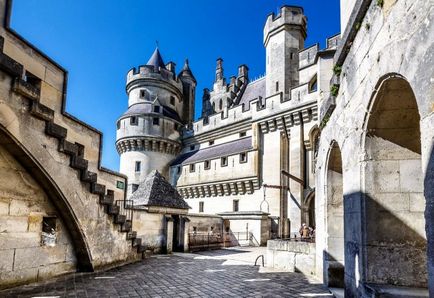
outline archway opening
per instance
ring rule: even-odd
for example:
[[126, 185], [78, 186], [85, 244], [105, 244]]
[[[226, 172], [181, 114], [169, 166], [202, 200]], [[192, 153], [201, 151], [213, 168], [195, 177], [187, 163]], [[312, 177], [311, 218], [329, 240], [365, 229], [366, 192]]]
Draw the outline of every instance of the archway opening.
[[367, 283], [412, 287], [427, 287], [425, 218], [424, 217], [425, 203], [423, 192], [423, 180], [421, 158], [420, 118], [415, 97], [411, 87], [406, 80], [398, 76], [394, 76], [383, 81], [372, 105], [371, 112], [367, 125], [366, 146], [367, 160], [365, 178], [365, 212], [363, 220], [365, 233], [365, 278]]
[[345, 267], [344, 262], [345, 258], [344, 247], [344, 208], [343, 191], [342, 158], [341, 151], [337, 143], [335, 141], [331, 147], [327, 169], [327, 220], [327, 250], [324, 257], [325, 263], [325, 269], [327, 285], [330, 287], [344, 288], [344, 275]]

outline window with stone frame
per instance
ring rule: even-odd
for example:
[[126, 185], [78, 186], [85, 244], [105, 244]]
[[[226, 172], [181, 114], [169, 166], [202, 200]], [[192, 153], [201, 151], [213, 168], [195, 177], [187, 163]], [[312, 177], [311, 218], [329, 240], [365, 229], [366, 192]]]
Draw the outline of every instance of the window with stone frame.
[[233, 200], [233, 212], [238, 212], [239, 210], [239, 200]]
[[207, 161], [204, 161], [204, 168], [205, 170], [209, 170], [211, 167], [211, 162], [209, 160], [205, 160]]
[[158, 117], [154, 117], [153, 120], [153, 125], [155, 126], [159, 126], [160, 124], [160, 119]]
[[195, 164], [190, 164], [189, 167], [189, 171], [191, 172], [195, 172]]
[[141, 170], [141, 162], [140, 161], [136, 161], [135, 164], [135, 172], [140, 172]]
[[226, 157], [221, 157], [221, 167], [225, 167], [228, 166], [228, 158]]
[[204, 202], [202, 201], [200, 202], [199, 203], [199, 212], [202, 213], [204, 212]]
[[240, 158], [239, 162], [242, 163], [246, 163], [247, 161], [247, 153], [245, 152], [241, 153], [240, 152], [239, 158]]
[[214, 140], [210, 140], [209, 142], [209, 146], [215, 145], [214, 144]]
[[177, 174], [180, 174], [182, 169], [181, 165], [180, 167], [179, 165], [177, 168]]
[[117, 129], [120, 129], [121, 125], [121, 122], [119, 121], [117, 121]]
[[137, 126], [138, 124], [138, 117], [134, 116], [133, 116], [131, 117], [130, 118], [130, 125]]

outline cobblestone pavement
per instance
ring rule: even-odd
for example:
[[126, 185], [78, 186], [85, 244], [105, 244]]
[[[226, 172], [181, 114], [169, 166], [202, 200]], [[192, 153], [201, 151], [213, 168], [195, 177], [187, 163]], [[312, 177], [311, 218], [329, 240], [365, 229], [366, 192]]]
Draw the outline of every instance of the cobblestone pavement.
[[79, 273], [63, 277], [52, 281], [24, 286], [7, 291], [0, 292], [0, 297], [333, 297], [323, 286], [314, 280], [298, 273], [291, 273], [275, 272], [253, 266], [256, 256], [264, 252], [262, 248], [254, 249], [237, 248], [239, 249], [226, 249], [196, 254], [181, 254], [152, 256], [140, 262], [99, 273], [85, 274]]

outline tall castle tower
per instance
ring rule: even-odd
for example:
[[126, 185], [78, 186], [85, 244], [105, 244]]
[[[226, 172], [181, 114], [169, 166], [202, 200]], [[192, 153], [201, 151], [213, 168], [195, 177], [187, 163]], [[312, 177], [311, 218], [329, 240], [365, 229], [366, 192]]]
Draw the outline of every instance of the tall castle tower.
[[266, 98], [282, 91], [285, 100], [289, 99], [290, 95], [290, 89], [299, 85], [299, 77], [298, 73], [299, 67], [299, 59], [298, 54], [304, 47], [304, 42], [306, 37], [307, 23], [303, 8], [292, 6], [282, 6], [278, 15], [270, 14], [267, 19], [264, 29], [264, 45], [266, 49]]
[[196, 81], [189, 67], [187, 59], [181, 72], [177, 75], [175, 71], [175, 63], [171, 62], [165, 64], [157, 47], [146, 64], [130, 70], [127, 75], [126, 91], [128, 95], [128, 110], [117, 120], [117, 136], [116, 147], [120, 157], [120, 172], [128, 176], [128, 195], [135, 191], [140, 183], [153, 170], [157, 170], [168, 179], [168, 170], [169, 164], [181, 150], [180, 132], [183, 127], [191, 125], [194, 115], [194, 102]]

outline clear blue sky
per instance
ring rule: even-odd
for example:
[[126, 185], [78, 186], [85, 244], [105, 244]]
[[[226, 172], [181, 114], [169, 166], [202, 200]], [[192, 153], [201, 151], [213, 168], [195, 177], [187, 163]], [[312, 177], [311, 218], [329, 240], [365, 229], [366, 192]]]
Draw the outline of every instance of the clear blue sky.
[[196, 102], [196, 117], [200, 114], [202, 89], [213, 85], [216, 58], [220, 57], [224, 59], [225, 77], [236, 74], [238, 65], [248, 64], [250, 78], [254, 78], [265, 73], [265, 53], [262, 41], [264, 24], [268, 13], [277, 12], [283, 4], [303, 6], [308, 19], [308, 35], [306, 47], [318, 42], [324, 47], [326, 38], [339, 32], [339, 0], [295, 0], [291, 1], [267, 0], [222, 0], [218, 1], [202, 0], [115, 1], [99, 0], [14, 0], [11, 27], [69, 71], [67, 103], [67, 111], [77, 117], [95, 127], [104, 133], [103, 165], [111, 169], [119, 170], [119, 158], [115, 148], [116, 119], [127, 109], [127, 97], [125, 91], [125, 74], [131, 68], [145, 63], [153, 52], [157, 39], [165, 62], [174, 61], [179, 72], [185, 58], [189, 58], [191, 68], [198, 82]]

